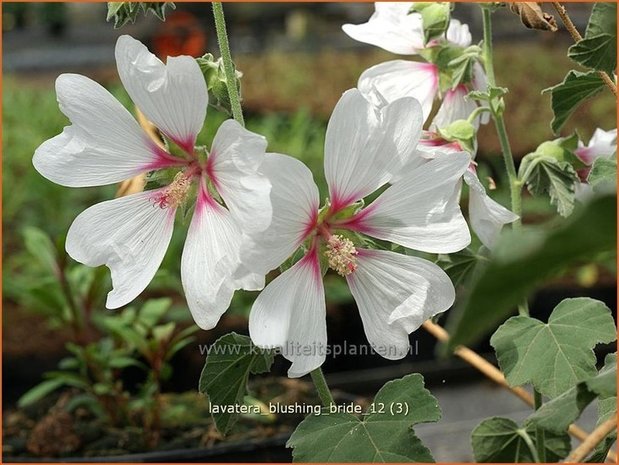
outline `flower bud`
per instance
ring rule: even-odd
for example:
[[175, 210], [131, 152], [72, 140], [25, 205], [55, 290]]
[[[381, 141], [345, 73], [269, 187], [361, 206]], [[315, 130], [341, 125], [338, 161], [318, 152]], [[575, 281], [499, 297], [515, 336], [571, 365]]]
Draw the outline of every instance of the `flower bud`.
[[[200, 67], [205, 78], [209, 95], [209, 104], [220, 110], [222, 110], [229, 114], [232, 114], [228, 90], [228, 82], [225, 74], [223, 62], [221, 58], [215, 60], [212, 54], [208, 53], [203, 56], [196, 59]], [[242, 75], [241, 71], [235, 70], [235, 81], [233, 85], [236, 85], [240, 95], [240, 79]]]

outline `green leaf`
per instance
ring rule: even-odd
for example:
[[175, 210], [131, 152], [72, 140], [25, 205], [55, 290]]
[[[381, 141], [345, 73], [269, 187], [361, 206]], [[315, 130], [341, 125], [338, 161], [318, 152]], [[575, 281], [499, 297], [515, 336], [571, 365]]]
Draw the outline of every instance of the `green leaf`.
[[616, 58], [617, 49], [616, 40], [616, 35], [605, 34], [601, 34], [596, 36], [582, 39], [568, 49], [568, 56], [576, 62], [586, 67], [612, 74], [616, 68], [617, 63]]
[[551, 432], [560, 433], [566, 432], [572, 422], [578, 419], [582, 412], [594, 399], [598, 397], [598, 403], [602, 405], [600, 418], [601, 422], [616, 411], [616, 354], [612, 354], [606, 357], [605, 365], [600, 372], [593, 377], [579, 383], [559, 396], [543, 404], [527, 421]]
[[42, 399], [51, 393], [65, 384], [62, 379], [49, 379], [35, 386], [22, 395], [18, 401], [18, 407], [24, 407], [30, 405]]
[[542, 226], [530, 226], [518, 231], [505, 231], [494, 249], [491, 260], [477, 273], [460, 304], [453, 311], [447, 324], [451, 336], [447, 349], [476, 342], [483, 336], [498, 326], [532, 291], [538, 284], [555, 275], [571, 264], [591, 261], [600, 253], [616, 253], [616, 199], [612, 194], [592, 199], [590, 203], [578, 209], [568, 220], [549, 228]]
[[554, 133], [558, 133], [574, 110], [585, 100], [592, 97], [602, 90], [604, 83], [596, 71], [590, 71], [585, 73], [572, 70], [566, 76], [563, 82], [552, 87], [545, 89], [542, 93], [550, 92], [551, 96], [551, 105], [554, 115], [551, 126]]
[[46, 233], [39, 229], [34, 227], [27, 227], [23, 229], [24, 244], [29, 253], [44, 266], [47, 270], [55, 275], [59, 274], [58, 258], [55, 247], [52, 241]]
[[594, 4], [585, 35], [586, 38], [597, 36], [603, 34], [617, 35], [617, 5], [613, 2], [598, 2]]
[[580, 382], [596, 374], [596, 358], [592, 349], [599, 343], [608, 343], [616, 340], [616, 329], [611, 312], [602, 302], [587, 298], [564, 299], [555, 309], [546, 324], [534, 318], [523, 316], [512, 317], [495, 332], [490, 341], [496, 352], [498, 362], [510, 385], [515, 387], [529, 382], [542, 394], [555, 398]]
[[172, 9], [176, 9], [173, 2], [130, 2], [108, 2], [108, 10], [106, 19], [109, 23], [110, 19], [114, 19], [114, 28], [119, 28], [128, 23], [128, 22], [135, 23], [140, 9], [142, 10], [145, 16], [149, 10], [158, 18], [162, 21], [165, 21], [165, 11], [166, 7], [170, 7]]
[[434, 461], [430, 452], [415, 435], [412, 427], [419, 423], [439, 421], [441, 414], [437, 401], [424, 386], [423, 377], [418, 374], [413, 374], [386, 383], [377, 394], [372, 405], [361, 419], [351, 414], [343, 413], [330, 413], [326, 408], [321, 415], [311, 415], [301, 422], [286, 445], [293, 448], [293, 457], [296, 462], [427, 462]]
[[[485, 420], [472, 431], [472, 444], [475, 460], [479, 462], [486, 462], [529, 463], [538, 461], [536, 456], [537, 452], [535, 448], [536, 442], [534, 427], [520, 427], [511, 419], [498, 417], [494, 417]], [[557, 435], [545, 431], [544, 440], [547, 462], [556, 462], [568, 455], [571, 447], [569, 435], [565, 434]]]
[[616, 155], [611, 158], [600, 157], [594, 160], [591, 170], [587, 178], [587, 181], [592, 187], [595, 192], [599, 192], [616, 191], [617, 187], [617, 160]]
[[142, 306], [138, 314], [138, 321], [147, 327], [150, 328], [154, 327], [162, 318], [169, 309], [172, 303], [171, 298], [162, 298], [158, 299], [150, 299]]
[[[261, 349], [253, 345], [249, 337], [230, 333], [218, 339], [209, 350], [199, 381], [199, 391], [208, 395], [211, 405], [226, 406], [231, 406], [243, 404], [243, 399], [247, 392], [247, 384], [250, 373], [257, 374], [269, 371], [274, 357], [272, 351]], [[212, 416], [219, 431], [226, 434], [237, 420], [237, 415], [228, 412], [214, 413], [211, 408]]]
[[558, 213], [562, 216], [569, 216], [573, 211], [575, 199], [575, 188], [578, 178], [576, 171], [569, 162], [557, 160], [554, 156], [550, 156], [539, 153], [533, 153], [526, 156], [522, 159], [519, 171], [519, 177], [527, 186], [530, 193], [535, 196], [549, 195], [551, 202], [557, 209]]
[[469, 248], [459, 252], [447, 255], [439, 255], [436, 263], [447, 273], [454, 285], [456, 287], [467, 282], [476, 268], [477, 263], [480, 261], [486, 261], [489, 259], [480, 253], [476, 253]]

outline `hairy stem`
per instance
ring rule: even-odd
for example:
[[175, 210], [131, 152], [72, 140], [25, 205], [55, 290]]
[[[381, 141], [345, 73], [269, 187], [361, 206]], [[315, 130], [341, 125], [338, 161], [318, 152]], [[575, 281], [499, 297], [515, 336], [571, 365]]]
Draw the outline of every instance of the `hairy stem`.
[[314, 370], [310, 372], [311, 377], [323, 405], [327, 407], [335, 403], [321, 368], [319, 367]]
[[[561, 19], [563, 23], [575, 42], [580, 42], [583, 38], [571, 20], [564, 6], [559, 2], [552, 2], [554, 7]], [[611, 77], [606, 72], [602, 71], [597, 71], [599, 75], [605, 84], [614, 95], [617, 96], [617, 88]]]
[[[512, 224], [514, 229], [519, 229], [521, 226], [522, 210], [522, 183], [518, 177], [506, 127], [502, 112], [492, 111], [492, 114], [501, 148], [508, 178], [510, 190], [511, 205], [511, 209], [519, 218]], [[492, 11], [488, 8], [482, 6], [483, 24], [483, 58], [489, 86], [496, 87], [496, 79], [494, 70], [492, 36]], [[528, 302], [525, 299], [518, 307], [519, 315], [529, 316]]]
[[239, 93], [236, 84], [236, 77], [234, 65], [232, 61], [227, 33], [222, 2], [213, 2], [212, 6], [214, 15], [216, 32], [220, 50], [221, 57], [223, 61], [228, 91], [233, 118], [244, 127], [244, 121]]
[[[535, 431], [537, 452], [541, 463], [546, 463], [545, 433], [540, 427], [536, 426]], [[536, 411], [542, 406], [543, 402], [541, 393], [534, 389], [534, 407]]]

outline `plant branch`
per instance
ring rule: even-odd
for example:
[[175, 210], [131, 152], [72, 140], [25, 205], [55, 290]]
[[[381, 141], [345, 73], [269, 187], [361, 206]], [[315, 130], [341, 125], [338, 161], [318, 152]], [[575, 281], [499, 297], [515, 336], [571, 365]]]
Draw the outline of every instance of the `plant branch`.
[[[502, 372], [492, 364], [472, 350], [464, 346], [459, 346], [454, 349], [454, 354], [470, 365], [475, 368], [491, 380], [508, 390], [530, 406], [534, 408], [534, 400], [532, 395], [525, 390], [519, 387], [511, 387], [507, 382]], [[438, 325], [428, 320], [421, 326], [442, 343], [449, 341], [449, 335], [445, 329]], [[588, 437], [588, 433], [583, 430], [573, 423], [569, 428], [568, 431], [572, 436], [582, 441]], [[617, 458], [616, 453], [611, 450], [608, 455], [609, 459], [616, 462]]]
[[321, 368], [319, 367], [314, 370], [310, 372], [311, 377], [321, 401], [325, 407], [329, 407], [329, 406], [334, 404], [335, 402], [328, 386], [325, 378]]
[[[579, 463], [584, 461], [584, 460], [606, 436], [617, 429], [617, 415], [615, 414], [612, 418], [606, 421], [593, 430], [594, 431], [585, 438], [582, 444], [572, 451], [565, 461], [567, 463]], [[612, 460], [616, 463], [616, 458]]]
[[[559, 2], [552, 2], [553, 6], [557, 12], [566, 28], [576, 43], [584, 39], [575, 26], [568, 14], [564, 6]], [[599, 75], [605, 84], [616, 97], [617, 95], [617, 88], [611, 77], [607, 73], [603, 71], [597, 71]]]
[[221, 2], [213, 2], [212, 6], [214, 15], [216, 32], [220, 50], [221, 57], [224, 65], [224, 71], [227, 83], [227, 87], [232, 111], [233, 118], [244, 127], [244, 122], [238, 89], [236, 83], [236, 72], [232, 61], [225, 21], [223, 7]]

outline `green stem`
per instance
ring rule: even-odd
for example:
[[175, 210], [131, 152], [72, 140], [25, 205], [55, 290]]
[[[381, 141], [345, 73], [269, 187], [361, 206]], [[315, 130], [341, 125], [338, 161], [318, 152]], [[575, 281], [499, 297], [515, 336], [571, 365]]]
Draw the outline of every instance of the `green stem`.
[[321, 368], [319, 366], [318, 368], [310, 372], [311, 377], [323, 405], [327, 407], [335, 403]]
[[531, 438], [524, 428], [520, 430], [518, 430], [517, 434], [523, 439], [529, 450], [532, 456], [535, 463], [541, 463], [540, 460], [537, 450]]
[[[536, 425], [535, 431], [537, 452], [541, 463], [546, 463], [545, 435], [544, 430], [537, 426]], [[542, 406], [543, 402], [541, 393], [534, 389], [534, 407], [536, 411]]]
[[221, 57], [224, 65], [224, 71], [227, 83], [228, 93], [231, 105], [233, 118], [244, 127], [244, 120], [240, 101], [240, 97], [236, 83], [236, 74], [234, 65], [231, 56], [225, 21], [223, 7], [221, 2], [213, 2], [212, 6], [214, 16], [216, 32], [220, 50]]
[[[503, 115], [503, 110], [495, 111], [494, 106], [491, 105], [493, 119], [495, 124], [497, 135], [499, 140], [509, 182], [511, 203], [511, 209], [519, 218], [512, 224], [512, 227], [517, 230], [521, 228], [522, 208], [522, 184], [518, 177]], [[493, 61], [492, 28], [492, 12], [490, 8], [482, 6], [483, 24], [483, 58], [489, 87], [496, 87], [496, 80]], [[519, 314], [529, 316], [528, 302], [525, 300], [518, 306]]]

